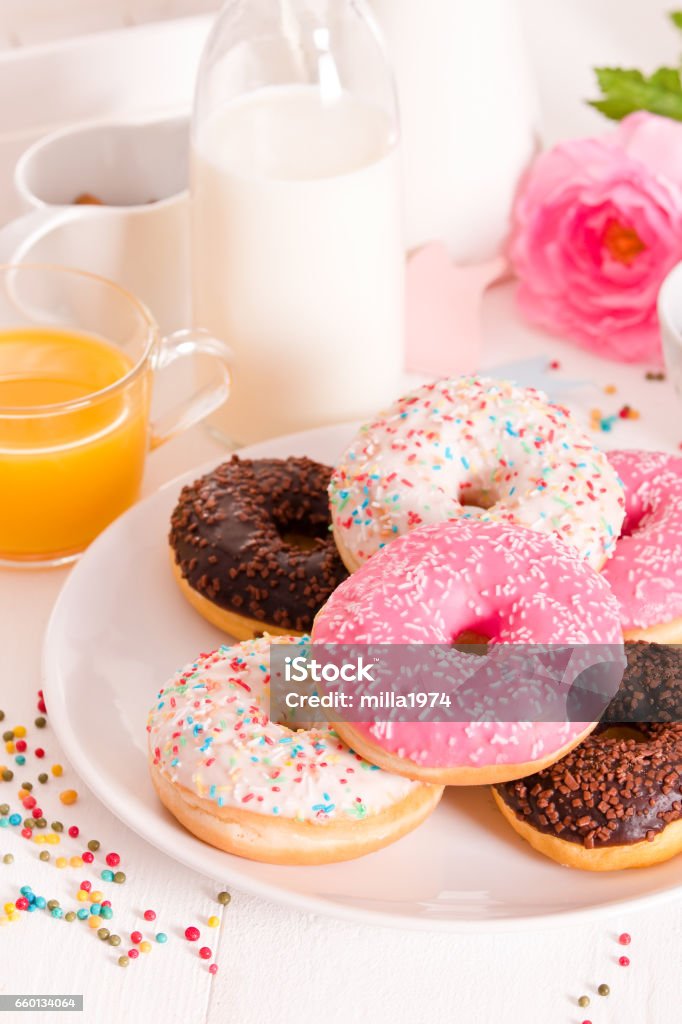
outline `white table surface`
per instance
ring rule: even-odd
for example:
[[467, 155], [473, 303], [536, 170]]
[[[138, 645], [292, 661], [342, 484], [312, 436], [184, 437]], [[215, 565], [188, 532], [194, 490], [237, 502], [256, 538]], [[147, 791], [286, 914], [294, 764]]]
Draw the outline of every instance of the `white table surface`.
[[[148, 905], [158, 911], [154, 929], [167, 931], [170, 940], [124, 970], [115, 965], [120, 951], [101, 943], [82, 923], [68, 924], [38, 912], [0, 930], [0, 993], [84, 993], [86, 1010], [75, 1018], [93, 1024], [200, 1024], [307, 1024], [320, 1020], [333, 1024], [359, 1020], [390, 1024], [470, 1022], [485, 1024], [678, 1024], [682, 1016], [679, 952], [682, 935], [682, 899], [651, 910], [622, 911], [611, 918], [546, 931], [460, 936], [356, 926], [283, 908], [234, 892], [231, 905], [222, 912], [214, 901], [217, 885], [179, 866], [138, 839], [89, 794], [85, 785], [74, 777], [48, 726], [41, 737], [49, 765], [59, 760], [65, 767], [64, 779], [39, 788], [45, 816], [79, 824], [83, 845], [90, 837], [119, 852], [129, 880], [124, 887], [108, 886], [116, 907], [115, 930], [125, 937], [134, 927], [149, 932], [140, 914]], [[665, 0], [522, 0], [532, 56], [540, 80], [545, 136], [549, 139], [601, 129], [604, 123], [579, 100], [594, 93], [590, 64], [619, 62], [647, 67], [677, 57], [680, 39], [664, 23]], [[682, 415], [666, 384], [644, 382], [642, 370], [602, 363], [523, 326], [516, 316], [508, 284], [492, 291], [485, 301], [485, 365], [492, 366], [539, 353], [561, 360], [563, 375], [598, 382], [575, 396], [588, 408], [596, 404], [608, 415], [626, 401], [642, 411], [641, 421], [616, 424], [613, 443], [676, 450], [682, 440]], [[0, 705], [7, 715], [1, 727], [34, 722], [43, 631], [66, 572], [47, 573], [0, 572]], [[13, 852], [13, 865], [0, 864], [0, 904], [13, 897], [22, 883], [72, 906], [77, 880], [92, 873], [41, 864], [37, 847], [8, 832], [0, 831], [0, 853]], [[146, 491], [222, 451], [203, 430], [196, 430], [149, 457]], [[180, 937], [189, 923], [202, 925], [202, 938], [215, 950], [220, 973], [211, 978], [195, 947]], [[632, 934], [629, 969], [619, 968], [617, 934], [625, 929]], [[68, 785], [80, 790], [80, 800], [67, 814], [56, 794]], [[221, 928], [212, 933], [204, 924], [210, 913], [221, 913]], [[7, 1020], [49, 1020], [47, 1013], [7, 1016]], [[589, 1010], [579, 1010], [576, 998], [585, 992], [593, 999]], [[607, 398], [596, 385], [616, 383], [619, 393]], [[595, 994], [601, 981], [612, 986], [608, 1000]], [[91, 723], [106, 743], [106, 721]], [[30, 757], [25, 777], [35, 777], [39, 769]], [[79, 843], [63, 843], [69, 854], [78, 853]]]
[[[611, 918], [545, 931], [467, 936], [409, 932], [349, 924], [280, 907], [237, 893], [223, 913], [213, 899], [219, 886], [183, 868], [150, 847], [114, 818], [73, 774], [48, 725], [40, 737], [47, 752], [45, 764], [64, 763], [64, 778], [36, 788], [46, 817], [80, 825], [82, 837], [62, 843], [67, 856], [81, 852], [90, 837], [119, 852], [129, 881], [122, 887], [105, 885], [115, 905], [114, 929], [125, 938], [119, 950], [102, 943], [81, 921], [68, 924], [38, 912], [0, 930], [0, 992], [33, 994], [84, 993], [86, 1010], [80, 1019], [98, 1024], [177, 1022], [221, 1024], [308, 1024], [321, 1018], [333, 1024], [359, 1019], [396, 1024], [456, 1021], [571, 1024], [587, 1019], [597, 1024], [676, 1024], [680, 1019], [680, 974], [676, 954], [682, 934], [682, 900], [671, 898], [669, 906], [619, 913]], [[516, 316], [510, 284], [492, 290], [485, 302], [485, 365], [492, 366], [525, 356], [549, 355], [562, 363], [553, 380], [577, 378], [592, 382], [575, 394], [586, 410], [596, 405], [609, 414], [626, 401], [641, 410], [640, 422], [617, 422], [611, 443], [675, 449], [682, 440], [681, 408], [666, 383], [645, 381], [642, 369], [607, 364], [525, 327]], [[0, 571], [0, 704], [6, 715], [2, 728], [33, 723], [43, 629], [66, 572]], [[23, 883], [72, 907], [78, 880], [97, 874], [40, 863], [38, 847], [8, 830], [0, 832], [0, 853], [13, 852], [13, 865], [0, 864], [0, 902], [14, 898]], [[146, 490], [223, 451], [203, 430], [197, 429], [149, 457]], [[134, 927], [150, 932], [140, 913], [149, 906], [158, 911], [154, 929], [167, 931], [170, 940], [124, 970], [115, 963]], [[202, 937], [215, 951], [220, 973], [211, 978], [194, 945], [181, 938], [185, 925], [195, 923], [202, 927]], [[615, 962], [623, 950], [614, 939], [621, 930], [632, 932], [631, 967], [623, 969]], [[57, 800], [59, 790], [72, 786], [80, 792], [79, 802], [67, 811]], [[35, 778], [40, 768], [31, 756], [24, 773], [17, 768], [14, 779]], [[222, 914], [221, 927], [213, 932], [204, 925], [209, 913]], [[578, 1010], [576, 999], [585, 992], [593, 997], [590, 1012]], [[606, 980], [613, 992], [607, 1000], [596, 996], [595, 987]], [[106, 743], [105, 720], [91, 723]], [[617, 395], [604, 395], [603, 384], [617, 384]], [[48, 1019], [46, 1014], [33, 1014], [24, 1019]], [[2, 784], [15, 797], [17, 786]]]

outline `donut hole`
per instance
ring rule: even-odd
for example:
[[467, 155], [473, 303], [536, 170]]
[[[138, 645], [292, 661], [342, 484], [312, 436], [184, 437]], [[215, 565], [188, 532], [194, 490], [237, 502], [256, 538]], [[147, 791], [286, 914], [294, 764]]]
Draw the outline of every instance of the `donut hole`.
[[288, 518], [274, 518], [274, 525], [280, 539], [285, 545], [298, 551], [309, 552], [318, 547], [322, 543], [326, 542], [329, 536], [328, 522], [324, 521], [319, 522], [301, 519]]
[[638, 532], [646, 525], [646, 521], [651, 513], [651, 508], [644, 506], [636, 510], [632, 510], [626, 514], [619, 536], [620, 539], [632, 536]]
[[303, 552], [308, 552], [316, 548], [322, 538], [312, 534], [306, 534], [291, 530], [281, 531], [278, 528], [278, 533], [281, 539], [287, 546]]
[[489, 490], [483, 489], [479, 489], [474, 485], [467, 486], [461, 485], [459, 493], [458, 500], [461, 505], [466, 507], [477, 508], [486, 511], [495, 505], [498, 500], [498, 496]]
[[638, 743], [647, 741], [648, 737], [640, 730], [637, 727], [629, 725], [614, 725], [607, 728], [600, 733], [602, 738], [620, 741], [625, 740], [633, 740]]
[[454, 637], [451, 643], [452, 648], [464, 654], [484, 657], [488, 655], [488, 647], [490, 638], [481, 633], [474, 630], [464, 630]]

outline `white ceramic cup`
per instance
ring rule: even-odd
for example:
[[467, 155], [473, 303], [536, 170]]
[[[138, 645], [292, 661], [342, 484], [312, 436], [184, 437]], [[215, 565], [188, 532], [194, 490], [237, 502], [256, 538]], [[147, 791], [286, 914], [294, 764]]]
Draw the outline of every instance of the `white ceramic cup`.
[[[184, 117], [145, 122], [103, 122], [65, 129], [40, 139], [21, 156], [15, 169], [15, 185], [27, 213], [0, 230], [0, 262], [26, 262], [59, 265], [88, 270], [123, 286], [147, 305], [164, 333], [190, 322], [188, 174], [189, 120]], [[76, 198], [85, 193], [96, 197], [103, 205], [75, 205]]]
[[667, 275], [659, 292], [658, 301], [658, 311], [664, 356], [668, 377], [682, 397], [682, 263], [678, 263]]

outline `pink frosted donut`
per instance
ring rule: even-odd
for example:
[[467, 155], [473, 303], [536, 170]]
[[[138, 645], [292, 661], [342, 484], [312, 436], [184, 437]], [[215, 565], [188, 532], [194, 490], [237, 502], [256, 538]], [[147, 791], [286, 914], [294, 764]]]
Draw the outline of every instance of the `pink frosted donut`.
[[614, 451], [609, 453], [609, 461], [620, 476], [625, 489], [625, 519], [613, 556], [604, 569], [604, 574], [620, 604], [622, 625], [626, 639], [682, 643], [682, 458], [659, 452], [633, 451]]
[[[313, 643], [364, 644], [449, 644], [466, 634], [478, 635], [495, 644], [622, 644], [618, 604], [607, 583], [575, 550], [554, 537], [504, 523], [488, 523], [472, 520], [422, 526], [384, 548], [337, 588], [314, 620]], [[370, 762], [415, 779], [444, 784], [483, 784], [519, 778], [559, 759], [589, 734], [595, 725], [583, 722], [345, 722], [334, 726], [347, 743]]]
[[405, 395], [360, 430], [335, 469], [329, 487], [332, 526], [339, 553], [352, 573], [379, 549], [420, 524], [476, 518], [486, 521], [513, 523], [558, 536], [578, 549], [593, 567], [599, 570], [611, 553], [623, 519], [623, 490], [605, 455], [598, 450], [565, 408], [550, 403], [544, 394], [532, 388], [521, 388], [507, 381], [463, 376], [427, 384]]

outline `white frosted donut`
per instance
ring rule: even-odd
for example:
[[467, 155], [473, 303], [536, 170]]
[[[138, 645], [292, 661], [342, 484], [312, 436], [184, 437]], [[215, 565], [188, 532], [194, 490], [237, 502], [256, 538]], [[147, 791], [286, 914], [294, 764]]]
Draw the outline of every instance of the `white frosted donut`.
[[405, 395], [375, 420], [363, 426], [335, 469], [329, 488], [333, 532], [343, 560], [352, 572], [388, 542], [420, 525], [458, 519], [513, 523], [556, 535], [573, 546], [595, 568], [600, 569], [613, 550], [624, 516], [624, 492], [614, 468], [573, 421], [565, 408], [550, 403], [541, 392], [498, 380], [461, 377], [429, 383]]
[[438, 803], [443, 787], [413, 782], [373, 767], [348, 748], [331, 728], [324, 726], [294, 732], [268, 720], [270, 643], [306, 644], [307, 637], [263, 637], [207, 653], [175, 676], [160, 692], [147, 722], [151, 778], [163, 803], [188, 830], [213, 846], [250, 859], [283, 864], [318, 864], [350, 859], [386, 846], [418, 825]]

